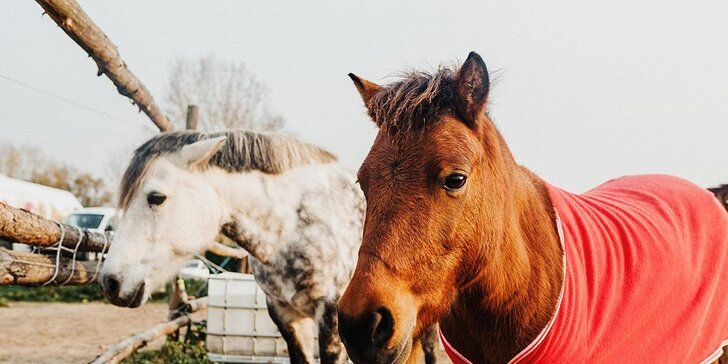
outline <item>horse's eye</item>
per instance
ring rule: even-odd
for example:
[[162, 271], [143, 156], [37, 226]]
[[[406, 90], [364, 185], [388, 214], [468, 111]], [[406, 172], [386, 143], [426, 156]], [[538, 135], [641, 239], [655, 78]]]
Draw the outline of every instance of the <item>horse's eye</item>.
[[460, 189], [465, 185], [467, 178], [465, 175], [458, 173], [449, 174], [445, 179], [444, 183], [444, 187], [448, 190], [452, 191], [456, 191]]
[[147, 198], [147, 202], [151, 205], [161, 205], [166, 199], [166, 195], [163, 194], [158, 192], [152, 192], [148, 194]]

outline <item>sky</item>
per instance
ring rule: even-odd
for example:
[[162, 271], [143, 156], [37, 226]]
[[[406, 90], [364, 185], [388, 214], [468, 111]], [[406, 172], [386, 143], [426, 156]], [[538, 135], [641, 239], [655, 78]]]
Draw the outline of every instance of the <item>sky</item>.
[[[367, 153], [377, 132], [347, 74], [351, 72], [381, 84], [392, 80], [401, 70], [434, 70], [439, 64], [458, 65], [474, 49], [484, 58], [495, 79], [489, 98], [489, 111], [518, 161], [551, 183], [579, 193], [613, 177], [630, 174], [663, 173], [681, 176], [705, 187], [728, 182], [728, 1], [457, 1], [372, 1], [362, 2], [328, 1], [293, 2], [273, 1], [79, 1], [80, 5], [116, 45], [126, 64], [159, 101], [164, 101], [170, 65], [176, 58], [212, 56], [225, 61], [242, 61], [269, 90], [270, 108], [286, 118], [286, 131], [337, 153], [343, 163], [355, 171]], [[32, 1], [0, 0], [0, 142], [35, 145], [54, 157], [103, 176], [125, 167], [131, 151], [155, 133], [154, 125], [122, 96], [105, 76], [96, 77], [96, 64]]]

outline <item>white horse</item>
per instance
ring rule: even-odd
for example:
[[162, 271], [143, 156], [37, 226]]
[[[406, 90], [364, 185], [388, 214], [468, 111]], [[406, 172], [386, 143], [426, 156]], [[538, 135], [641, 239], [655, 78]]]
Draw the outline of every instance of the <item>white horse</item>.
[[[314, 363], [314, 334], [318, 325], [320, 359], [322, 363], [343, 363], [347, 356], [338, 335], [337, 301], [349, 282], [356, 264], [365, 210], [365, 200], [352, 174], [337, 162], [335, 156], [322, 149], [287, 136], [246, 131], [230, 131], [221, 133], [177, 132], [158, 134], [137, 149], [122, 179], [119, 205], [125, 212], [101, 273], [100, 283], [108, 300], [118, 306], [139, 307], [154, 289], [169, 281], [194, 254], [203, 252], [220, 230], [249, 252], [255, 279], [266, 293], [269, 312], [287, 343], [292, 363]], [[431, 330], [422, 340], [427, 363], [434, 363], [437, 331]]]
[[120, 194], [120, 206], [125, 212], [101, 274], [101, 286], [109, 301], [118, 306], [137, 307], [145, 301], [152, 291], [172, 278], [186, 260], [203, 251], [221, 230], [251, 254], [251, 264], [257, 281], [266, 293], [269, 312], [287, 343], [292, 363], [310, 363], [314, 361], [314, 332], [318, 323], [320, 357], [323, 363], [340, 363], [346, 361], [345, 351], [338, 336], [336, 302], [348, 283], [354, 268], [360, 243], [365, 202], [352, 174], [340, 165], [332, 154], [318, 147], [300, 142], [291, 137], [242, 131], [231, 131], [222, 133], [175, 132], [159, 134], [137, 149], [123, 178]]

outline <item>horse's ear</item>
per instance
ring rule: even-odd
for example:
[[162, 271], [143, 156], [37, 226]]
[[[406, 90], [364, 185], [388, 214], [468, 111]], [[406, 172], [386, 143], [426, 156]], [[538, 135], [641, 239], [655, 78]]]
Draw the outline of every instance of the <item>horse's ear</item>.
[[209, 159], [223, 147], [227, 139], [226, 135], [214, 138], [203, 140], [184, 146], [180, 152], [180, 158], [182, 162], [188, 166], [193, 167], [201, 165], [209, 161]]
[[488, 71], [485, 63], [481, 57], [476, 52], [470, 52], [466, 61], [457, 72], [455, 83], [456, 101], [458, 111], [468, 125], [473, 126], [485, 109], [487, 99], [490, 85]]
[[374, 94], [381, 90], [381, 86], [375, 83], [361, 78], [350, 72], [348, 75], [354, 83], [364, 102], [368, 109], [369, 102]]

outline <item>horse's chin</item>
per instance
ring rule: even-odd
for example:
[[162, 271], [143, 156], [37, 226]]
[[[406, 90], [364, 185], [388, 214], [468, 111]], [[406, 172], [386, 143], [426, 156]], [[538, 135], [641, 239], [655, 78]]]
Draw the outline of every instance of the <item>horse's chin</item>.
[[380, 364], [398, 364], [405, 363], [409, 357], [412, 349], [412, 340], [404, 340], [398, 345], [389, 349], [380, 348], [373, 352], [368, 353], [368, 357], [364, 358], [356, 357], [354, 353], [348, 353], [354, 363], [359, 364], [373, 364], [371, 363]]
[[[353, 362], [357, 364], [399, 364], [407, 362], [413, 349], [413, 342], [414, 326], [406, 332], [400, 332], [399, 338], [390, 339], [388, 343], [382, 347], [378, 347], [374, 345], [363, 348], [359, 347], [359, 351], [352, 350], [348, 353]], [[347, 345], [347, 350], [350, 348]]]
[[122, 297], [117, 294], [109, 294], [106, 289], [102, 289], [104, 295], [110, 303], [114, 305], [119, 307], [132, 308], [136, 308], [142, 305], [148, 299], [146, 284], [142, 283], [137, 287], [135, 291], [128, 295]]
[[391, 361], [385, 361], [381, 363], [392, 363], [396, 364], [405, 363], [409, 357], [412, 351], [413, 339], [409, 338], [403, 342], [403, 346], [401, 344], [397, 354], [393, 357]]
[[139, 307], [147, 301], [148, 297], [147, 293], [146, 295], [146, 290], [144, 286], [142, 286], [142, 288], [137, 291], [133, 299], [130, 303], [128, 307], [131, 308], [137, 308]]

